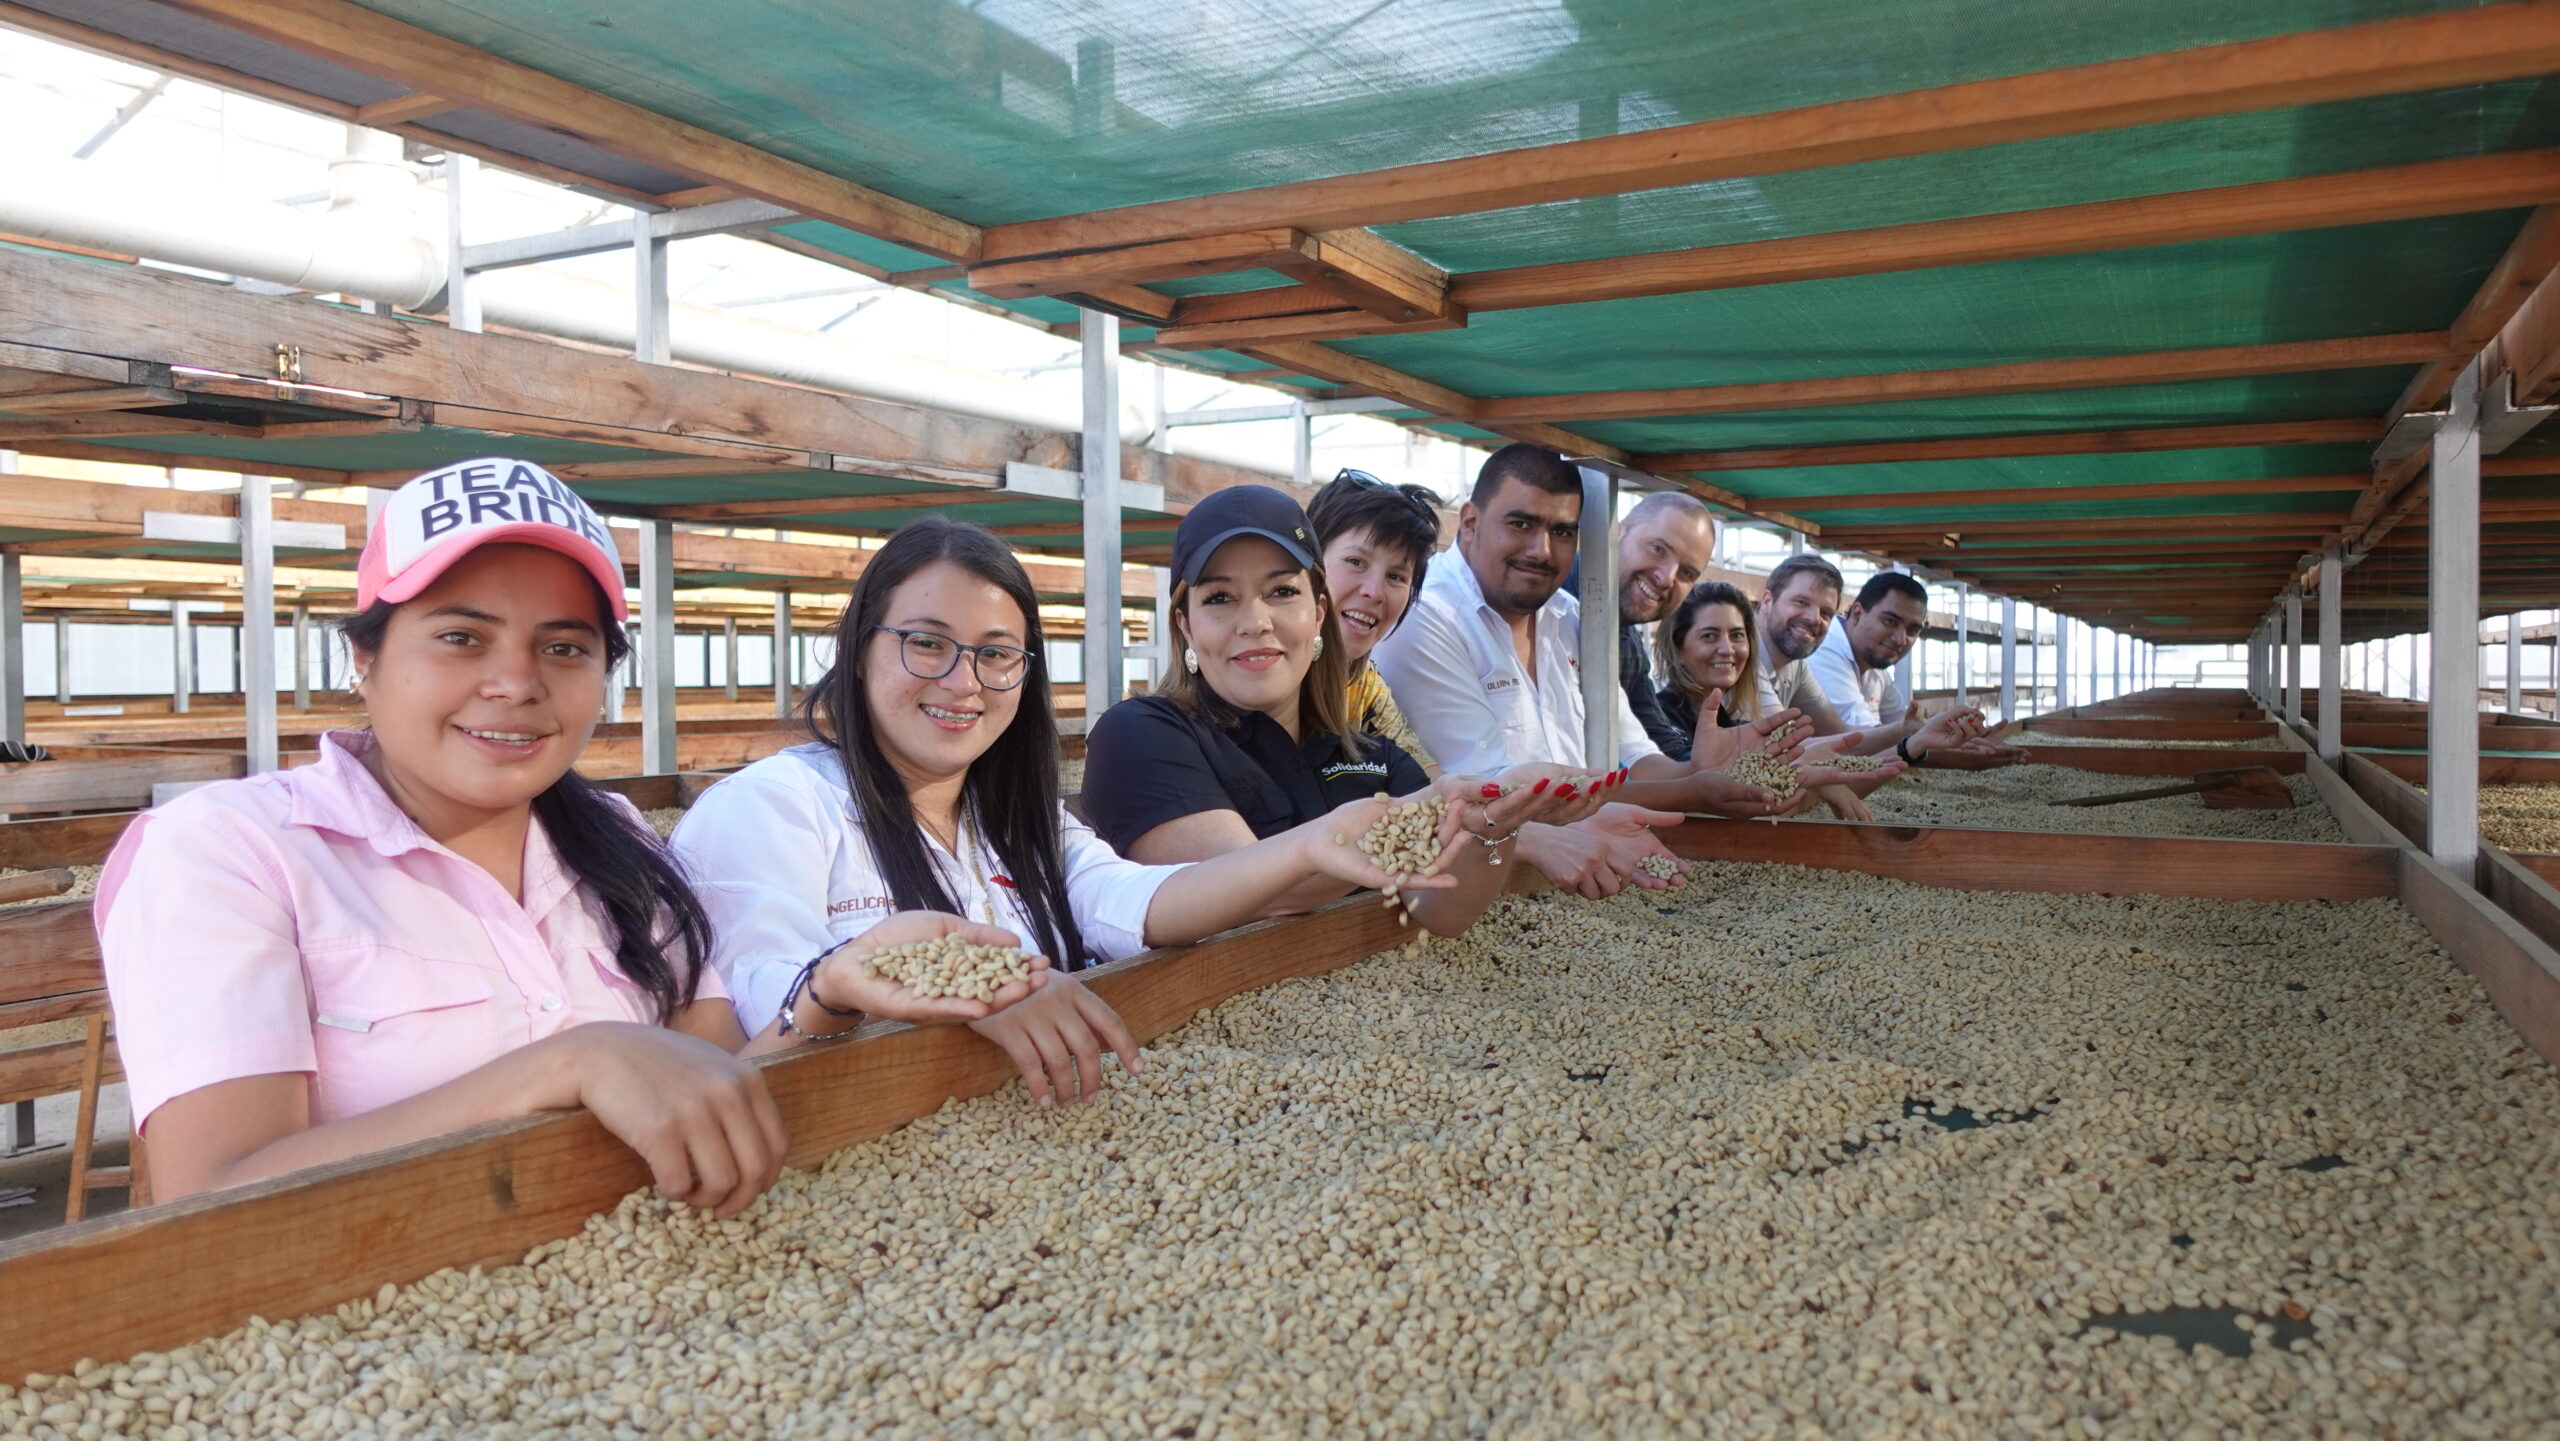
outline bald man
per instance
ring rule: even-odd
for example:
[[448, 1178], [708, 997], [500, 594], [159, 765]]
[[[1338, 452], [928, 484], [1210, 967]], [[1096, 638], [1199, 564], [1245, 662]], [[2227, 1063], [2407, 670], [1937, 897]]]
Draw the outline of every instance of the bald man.
[[[1662, 491], [1649, 494], [1630, 511], [1618, 529], [1619, 680], [1634, 716], [1650, 740], [1668, 756], [1687, 757], [1692, 743], [1692, 733], [1672, 721], [1662, 708], [1652, 676], [1647, 627], [1667, 618], [1700, 580], [1713, 555], [1716, 531], [1713, 516], [1703, 503], [1684, 492]], [[1566, 586], [1579, 598], [1578, 568]]]

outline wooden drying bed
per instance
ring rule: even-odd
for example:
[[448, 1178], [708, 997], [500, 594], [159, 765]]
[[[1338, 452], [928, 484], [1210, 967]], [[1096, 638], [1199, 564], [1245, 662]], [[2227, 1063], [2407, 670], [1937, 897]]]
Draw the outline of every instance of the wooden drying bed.
[[[115, 1358], [224, 1333], [252, 1316], [296, 1317], [449, 1267], [512, 1262], [535, 1244], [569, 1235], [648, 1180], [643, 1165], [583, 1112], [520, 1118], [219, 1193], [100, 1219], [0, 1247], [0, 1375], [62, 1370], [81, 1357]], [[1697, 859], [1780, 860], [1963, 889], [2064, 892], [2100, 890], [2233, 899], [2398, 898], [2484, 984], [2503, 1016], [2546, 1057], [2560, 1064], [2560, 957], [2427, 859], [2405, 847], [2332, 775], [2349, 833], [2378, 844], [2336, 845], [2036, 834], [1804, 822], [1780, 825], [1697, 819], [1664, 833], [1674, 850]], [[980, 1095], [1009, 1082], [1013, 1068], [1001, 1052], [965, 1029], [877, 1025], [764, 1062], [803, 1167], [933, 1110], [950, 1098]], [[1189, 948], [1152, 952], [1087, 973], [1142, 1040], [1163, 1035], [1203, 1009], [1256, 986], [1337, 969], [1409, 938], [1372, 898], [1355, 898], [1312, 915], [1252, 926]], [[1544, 885], [1522, 866], [1515, 887]]]
[[[2560, 949], [2560, 855], [2515, 853], [2480, 838], [2475, 885], [2480, 893], [2547, 944]], [[2347, 755], [2343, 783], [2412, 847], [2426, 847], [2430, 830], [2425, 794], [2417, 789], [2408, 773], [2390, 762], [2417, 761], [2415, 780], [2424, 779], [2424, 757]], [[2497, 780], [2488, 774], [2490, 758], [2482, 759], [2483, 781]], [[2547, 764], [2560, 768], [2560, 757], [2552, 757]]]

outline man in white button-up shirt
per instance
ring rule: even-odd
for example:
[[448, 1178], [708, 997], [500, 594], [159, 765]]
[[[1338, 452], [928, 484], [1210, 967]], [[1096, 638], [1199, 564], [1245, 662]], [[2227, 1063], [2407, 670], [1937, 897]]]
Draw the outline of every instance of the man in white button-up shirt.
[[[1372, 659], [1414, 729], [1449, 774], [1491, 774], [1517, 763], [1546, 762], [1592, 769], [1631, 768], [1622, 794], [1636, 806], [1767, 814], [1776, 797], [1662, 755], [1616, 691], [1618, 755], [1598, 758], [1585, 754], [1583, 694], [1578, 671], [1579, 604], [1560, 588], [1575, 552], [1582, 520], [1580, 472], [1551, 450], [1514, 443], [1488, 459], [1462, 512], [1453, 563], [1434, 564], [1401, 625], [1378, 643]], [[1629, 809], [1608, 811], [1574, 828], [1530, 827], [1520, 852], [1560, 885], [1594, 895], [1612, 894], [1630, 879], [1659, 885], [1636, 864], [1644, 855], [1665, 853], [1645, 825], [1671, 823], [1677, 815]]]

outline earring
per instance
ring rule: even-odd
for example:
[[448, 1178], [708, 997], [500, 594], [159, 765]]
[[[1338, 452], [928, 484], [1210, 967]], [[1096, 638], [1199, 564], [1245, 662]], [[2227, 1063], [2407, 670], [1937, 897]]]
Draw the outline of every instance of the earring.
[[1186, 646], [1183, 656], [1184, 664], [1188, 672], [1196, 674], [1200, 668], [1195, 650]]
[[1313, 658], [1320, 658], [1324, 652], [1324, 637], [1319, 633], [1314, 639], [1313, 650]]

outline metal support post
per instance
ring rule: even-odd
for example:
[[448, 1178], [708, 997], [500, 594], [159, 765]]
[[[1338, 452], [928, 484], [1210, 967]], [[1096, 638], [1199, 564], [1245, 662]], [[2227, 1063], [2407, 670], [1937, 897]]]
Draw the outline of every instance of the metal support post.
[[2070, 662], [2070, 633], [2073, 622], [2069, 618], [2056, 614], [2056, 683], [2055, 710], [2068, 710], [2072, 704], [2072, 676]]
[[2514, 612], [2507, 617], [2505, 668], [2505, 696], [2504, 709], [2511, 714], [2522, 713], [2522, 612]]
[[1959, 706], [1966, 704], [1969, 691], [1970, 651], [1971, 641], [1969, 607], [1970, 599], [1969, 588], [1965, 583], [1959, 582], [1954, 585], [1956, 600], [1956, 656], [1954, 688], [1956, 701]]
[[636, 214], [631, 227], [634, 264], [635, 357], [644, 362], [666, 365], [671, 360], [670, 298], [668, 256], [670, 242], [653, 234], [649, 213]]
[[1171, 586], [1172, 582], [1170, 567], [1151, 567], [1154, 598], [1154, 609], [1149, 633], [1156, 646], [1156, 673], [1150, 688], [1160, 692], [1166, 680], [1181, 663], [1180, 650], [1172, 624]]
[[[1916, 642], [1911, 648], [1906, 650], [1895, 666], [1896, 684], [1907, 701], [1914, 693], [1916, 662], [1919, 647]], [[1926, 596], [1926, 583], [1922, 582], [1924, 593], [1922, 605], [1924, 624], [1928, 608]], [[1900, 723], [1901, 716], [1879, 718], [1889, 724]], [[1911, 574], [1911, 568], [1907, 565], [1900, 568], [1907, 574]], [[1724, 527], [1718, 526], [1716, 529], [1720, 539]]]
[[2286, 681], [2284, 707], [2286, 717], [2295, 725], [2300, 726], [2306, 719], [2302, 707], [2303, 673], [2303, 633], [2302, 596], [2299, 586], [2288, 588], [2284, 598], [2285, 664]]
[[72, 616], [58, 612], [52, 625], [55, 650], [55, 695], [58, 703], [68, 705], [75, 698], [71, 679], [72, 639]]
[[2041, 710], [2042, 680], [2041, 666], [2042, 658], [2041, 623], [2037, 607], [2030, 604], [2024, 608], [2023, 622], [2025, 639], [2026, 673], [2024, 713], [2032, 714]]
[[2447, 417], [2431, 440], [2428, 603], [2431, 650], [2427, 764], [2428, 846], [2434, 857], [2465, 882], [2472, 881], [2478, 846], [2479, 715], [2478, 672], [2480, 465], [2479, 423], [2484, 362], [2476, 357], [2456, 379], [2447, 402]]
[[14, 552], [0, 553], [0, 740], [21, 744], [26, 740], [25, 689], [26, 636], [24, 627], [21, 556]]
[[190, 602], [173, 601], [170, 607], [173, 653], [173, 678], [172, 711], [176, 714], [188, 714], [191, 709], [191, 697], [195, 690], [195, 656], [191, 622]]
[[636, 677], [640, 662], [640, 647], [644, 644], [645, 628], [640, 620], [634, 619], [626, 624], [625, 630], [628, 649], [622, 662], [611, 668], [608, 677], [606, 721], [617, 725], [626, 722], [626, 691]]
[[639, 669], [642, 692], [642, 761], [644, 774], [673, 774], [677, 769], [677, 718], [675, 672], [676, 640], [673, 556], [675, 540], [672, 520], [653, 519], [640, 522], [639, 576], [645, 627], [640, 654], [645, 658]]
[[794, 644], [790, 590], [777, 590], [774, 599], [774, 635], [771, 671], [774, 696], [774, 714], [777, 719], [787, 719], [793, 714], [793, 676]]
[[1616, 516], [1618, 492], [1614, 471], [1582, 467], [1582, 523], [1579, 534], [1580, 594], [1586, 598], [1579, 611], [1578, 656], [1584, 714], [1583, 767], [1596, 771], [1614, 768], [1619, 750], [1617, 723], [1619, 636]]
[[1083, 424], [1081, 442], [1084, 586], [1084, 633], [1082, 642], [1084, 717], [1088, 730], [1101, 714], [1125, 694], [1125, 649], [1122, 631], [1119, 393], [1119, 317], [1090, 309], [1079, 311], [1082, 358]]
[[723, 620], [724, 654], [724, 696], [727, 701], [734, 702], [739, 699], [738, 677], [737, 673], [739, 653], [737, 622], [733, 616]]
[[1313, 485], [1312, 464], [1312, 418], [1304, 399], [1291, 402], [1291, 416], [1293, 451], [1293, 479], [1299, 487], [1309, 487]]
[[238, 636], [246, 743], [246, 773], [254, 775], [278, 769], [279, 757], [275, 647], [274, 530], [271, 482], [263, 475], [242, 475], [237, 505], [242, 573], [242, 619]]
[[295, 604], [290, 611], [293, 657], [294, 708], [298, 712], [308, 712], [310, 708], [311, 678], [310, 669], [310, 624], [309, 609], [306, 604]]
[[2003, 596], [2001, 602], [2000, 718], [2003, 722], [2017, 719], [2017, 603], [2013, 597]]
[[2341, 761], [2342, 675], [2342, 606], [2343, 564], [2337, 548], [2324, 550], [2319, 567], [2318, 639], [2319, 657], [2316, 746], [2319, 755], [2335, 764]]
[[472, 274], [466, 264], [463, 231], [463, 219], [469, 190], [475, 182], [478, 162], [473, 156], [448, 151], [444, 166], [449, 262], [447, 296], [447, 324], [456, 331], [479, 332], [482, 328], [481, 310]]

